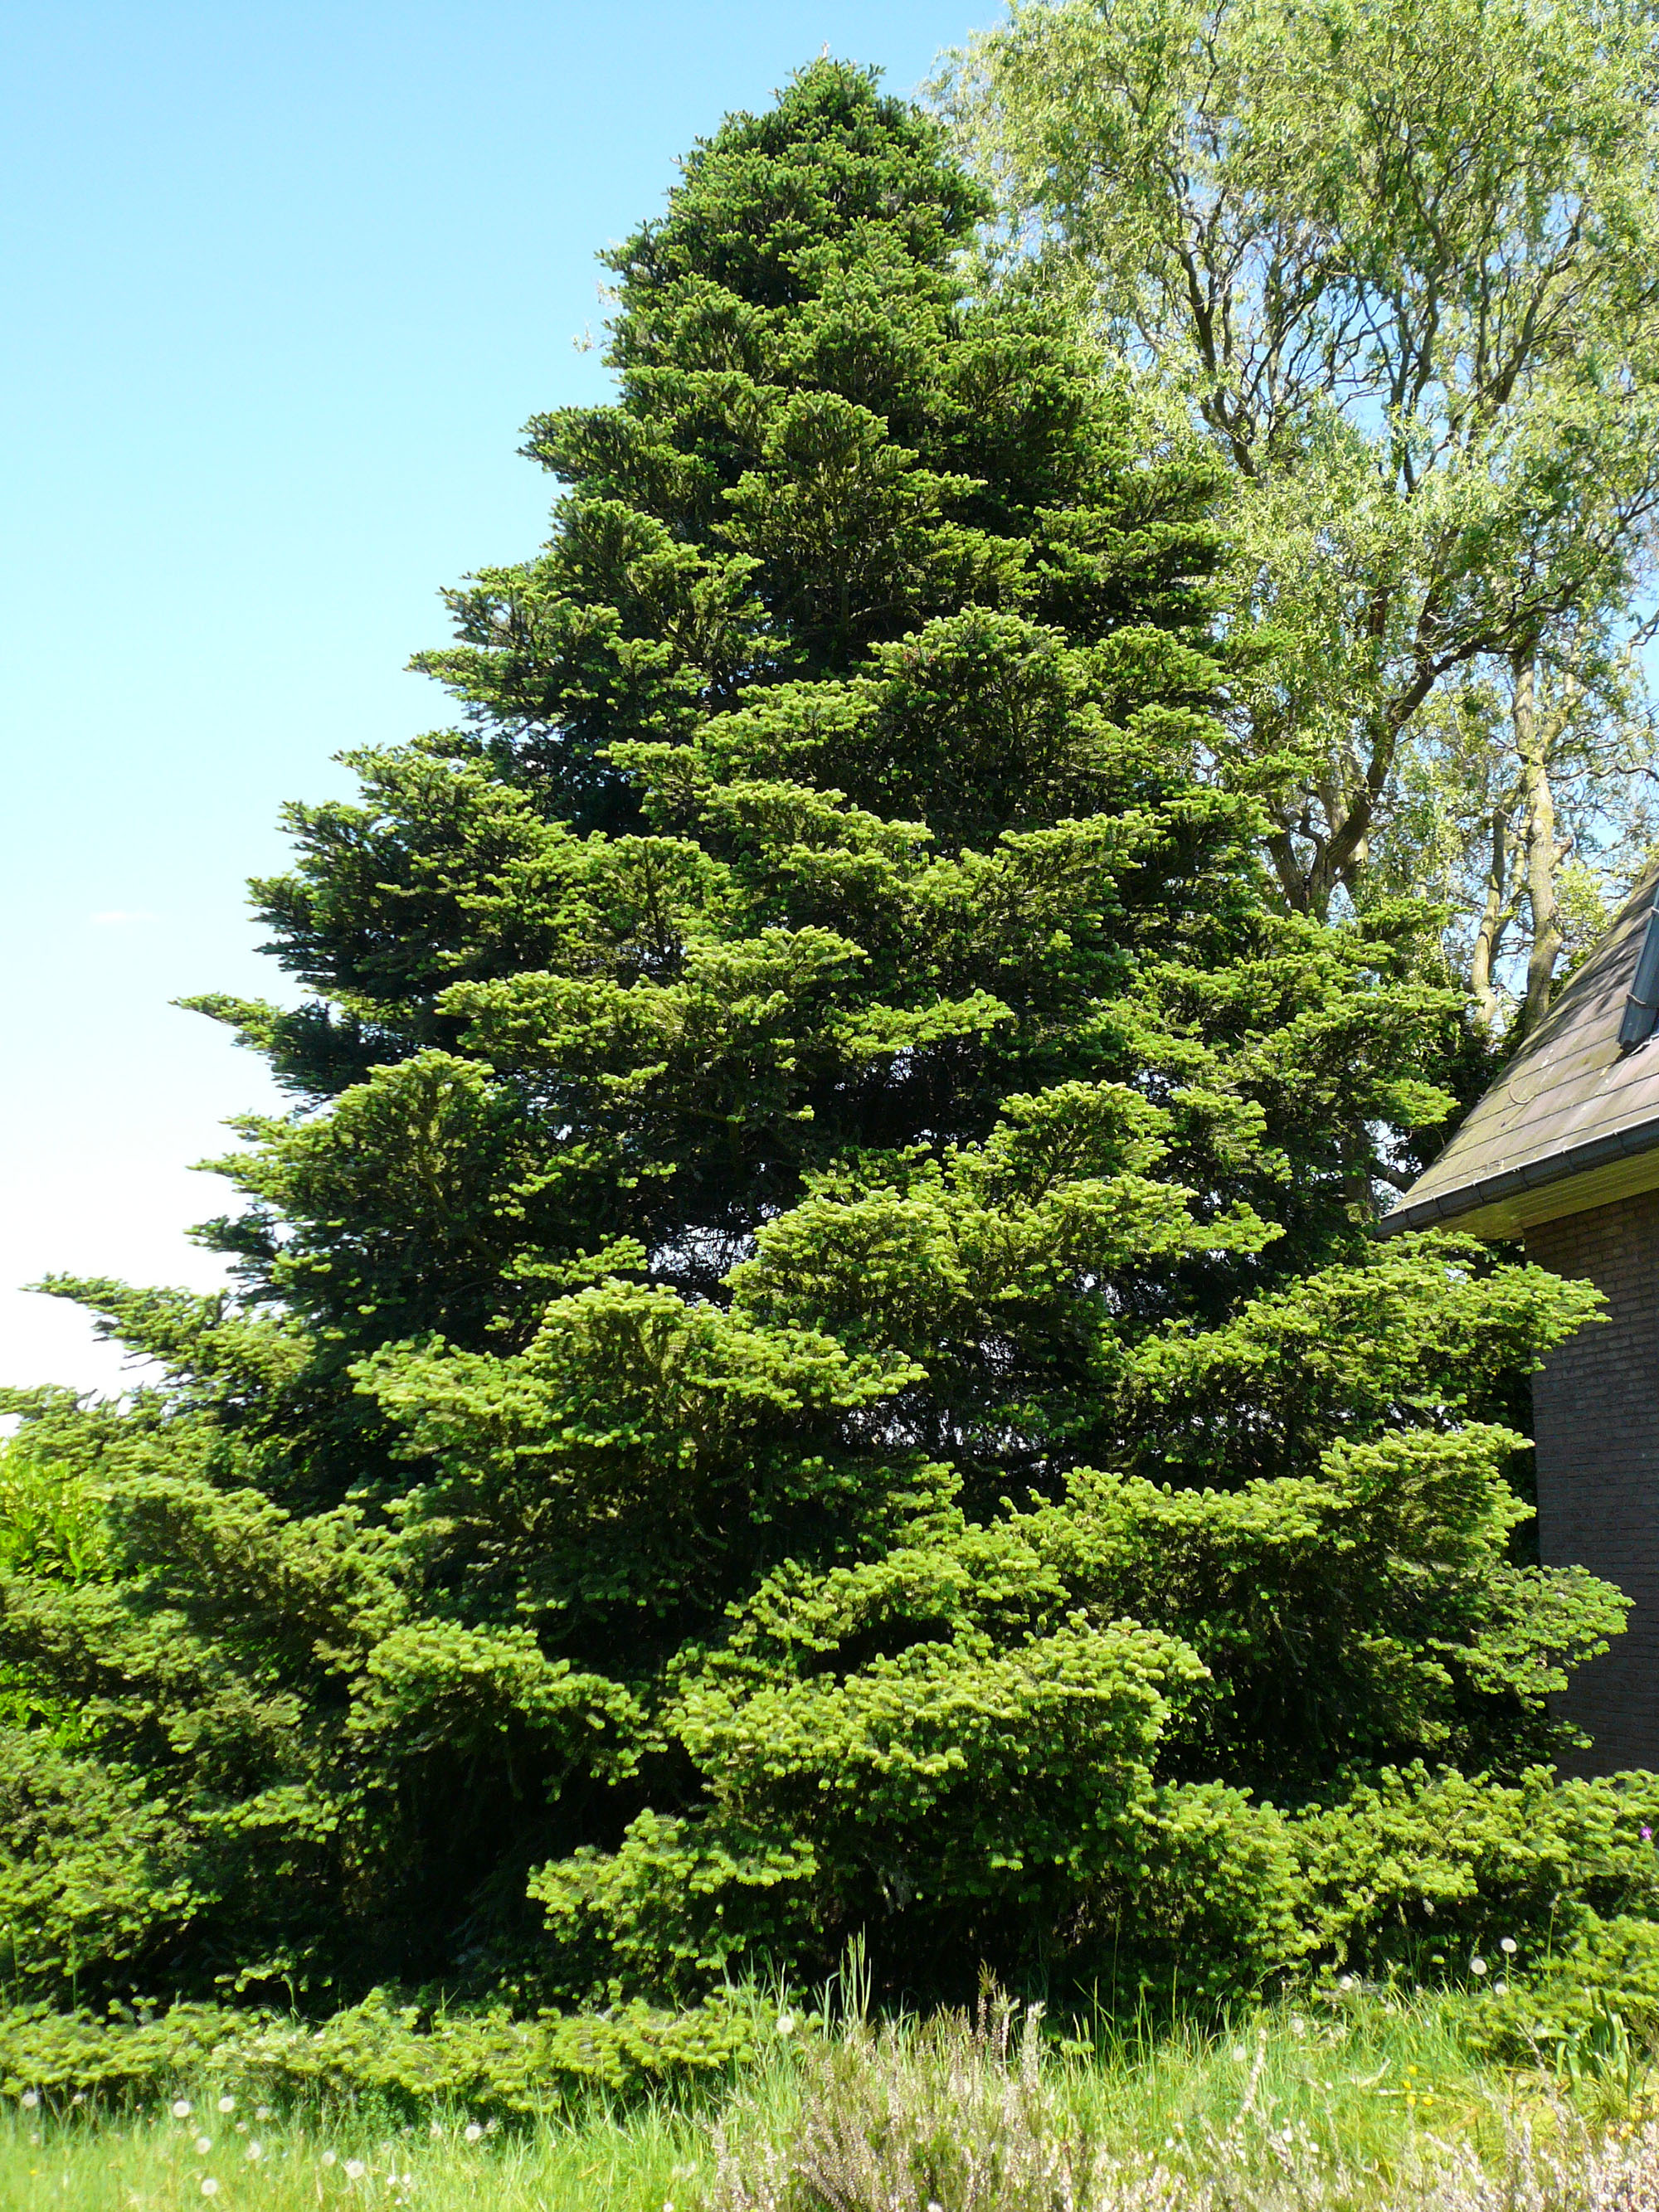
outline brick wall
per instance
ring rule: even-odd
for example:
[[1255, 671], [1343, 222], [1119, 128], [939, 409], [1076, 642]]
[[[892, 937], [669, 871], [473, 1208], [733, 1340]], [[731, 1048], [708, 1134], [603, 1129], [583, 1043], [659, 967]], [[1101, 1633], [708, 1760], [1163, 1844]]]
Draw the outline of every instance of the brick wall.
[[1604, 1657], [1579, 1670], [1561, 1701], [1563, 1711], [1594, 1736], [1595, 1750], [1583, 1757], [1584, 1771], [1607, 1772], [1631, 1766], [1659, 1767], [1659, 1191], [1544, 1224], [1526, 1232], [1528, 1256], [1556, 1273], [1593, 1280], [1609, 1300], [1607, 1321], [1584, 1327], [1552, 1357], [1534, 1383], [1540, 1555], [1549, 1565], [1581, 1564], [1620, 1587], [1633, 1601], [1629, 1629]]

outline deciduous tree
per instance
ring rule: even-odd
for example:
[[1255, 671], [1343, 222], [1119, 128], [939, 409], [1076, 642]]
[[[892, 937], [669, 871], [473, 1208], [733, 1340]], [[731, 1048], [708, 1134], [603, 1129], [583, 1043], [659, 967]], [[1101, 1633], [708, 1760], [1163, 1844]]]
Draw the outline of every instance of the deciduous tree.
[[[975, 40], [946, 79], [957, 119], [1001, 197], [1006, 264], [1036, 255], [1143, 375], [1149, 405], [1173, 406], [1231, 471], [1236, 637], [1273, 648], [1232, 696], [1240, 761], [1271, 806], [1267, 848], [1286, 902], [1322, 915], [1339, 895], [1362, 898], [1380, 859], [1389, 879], [1413, 874], [1419, 756], [1433, 744], [1435, 701], [1468, 679], [1507, 685], [1515, 702], [1498, 779], [1526, 796], [1486, 811], [1505, 888], [1519, 831], [1531, 945], [1523, 1000], [1537, 1013], [1559, 951], [1549, 763], [1532, 696], [1559, 669], [1587, 695], [1575, 727], [1594, 782], [1629, 770], [1620, 739], [1595, 750], [1609, 700], [1595, 693], [1607, 658], [1574, 649], [1639, 625], [1659, 490], [1656, 46], [1647, 8], [1506, 0], [1354, 0], [1310, 9], [1299, 0], [1015, 0], [1007, 22]], [[1492, 948], [1470, 915], [1464, 945]]]

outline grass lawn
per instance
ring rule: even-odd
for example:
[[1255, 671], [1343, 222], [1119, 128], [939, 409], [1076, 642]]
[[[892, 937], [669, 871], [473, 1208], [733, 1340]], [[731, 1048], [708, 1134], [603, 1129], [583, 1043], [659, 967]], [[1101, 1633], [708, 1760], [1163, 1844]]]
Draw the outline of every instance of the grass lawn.
[[[178, 2086], [174, 2096], [148, 2110], [51, 2109], [9, 2099], [0, 2122], [0, 2212], [179, 2212], [179, 2208], [422, 2207], [434, 2212], [702, 2211], [704, 2206], [832, 2206], [844, 2212], [1029, 2212], [1066, 2202], [1027, 2166], [993, 2172], [974, 2143], [1091, 2142], [1099, 2160], [1088, 2203], [1175, 2208], [1212, 2186], [1215, 2203], [1476, 2205], [1468, 2153], [1497, 2178], [1529, 2131], [1546, 2154], [1583, 2159], [1595, 2141], [1635, 2142], [1646, 2122], [1644, 2076], [1578, 2084], [1570, 2104], [1543, 2075], [1483, 2069], [1468, 2057], [1448, 2005], [1372, 1999], [1331, 2009], [1280, 2008], [1236, 2021], [1217, 2035], [1177, 2031], [1125, 2042], [1048, 2046], [1038, 2075], [1022, 2075], [1017, 2039], [1006, 2058], [911, 2022], [873, 2042], [785, 2036], [722, 2097], [689, 2111], [641, 2105], [509, 2130], [457, 2111], [412, 2118], [372, 2109], [271, 2112], [210, 2080]], [[851, 2196], [813, 2194], [790, 2161], [823, 2126], [841, 2130], [854, 2166], [884, 2129], [911, 2147], [893, 2154], [917, 2185], [893, 2196], [895, 2166], [842, 2179]], [[724, 2172], [717, 2172], [716, 2122], [728, 2143]], [[1545, 2181], [1540, 2203], [1568, 2201]]]

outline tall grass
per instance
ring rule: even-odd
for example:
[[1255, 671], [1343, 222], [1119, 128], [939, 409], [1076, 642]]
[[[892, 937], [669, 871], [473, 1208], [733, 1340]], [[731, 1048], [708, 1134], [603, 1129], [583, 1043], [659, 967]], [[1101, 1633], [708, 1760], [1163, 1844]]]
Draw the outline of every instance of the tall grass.
[[285, 2116], [238, 2104], [210, 2080], [154, 2109], [29, 2106], [14, 2097], [0, 2110], [0, 2212], [296, 2212], [369, 2205], [459, 2212], [1195, 2212], [1417, 2205], [1433, 2212], [1613, 2204], [1659, 2208], [1659, 2137], [1650, 2136], [1643, 2069], [1561, 2087], [1539, 2073], [1503, 2074], [1469, 2057], [1455, 2004], [1369, 1994], [1256, 2013], [1213, 2030], [1150, 2024], [1064, 2040], [1040, 2036], [1036, 2020], [992, 2002], [978, 2016], [869, 2024], [854, 2002], [834, 2025], [781, 2009], [778, 2033], [727, 2095], [700, 2109], [594, 2102], [580, 2114], [513, 2130], [452, 2109], [413, 2123], [368, 2101], [336, 2113], [310, 2106]]
[[1269, 2202], [1289, 2180], [1323, 2198], [1382, 2202], [1403, 2177], [1434, 2164], [1455, 2143], [1477, 2160], [1501, 2167], [1516, 2124], [1543, 2124], [1555, 2133], [1567, 2106], [1535, 2072], [1512, 2077], [1480, 2066], [1467, 2051], [1455, 2007], [1368, 1995], [1300, 2009], [1287, 2006], [1206, 2031], [1177, 2023], [1042, 2045], [1035, 2017], [990, 2002], [973, 2021], [949, 2015], [869, 2027], [854, 2014], [837, 2034], [762, 2063], [720, 2117], [713, 2202], [720, 2212], [862, 2211], [1040, 2212], [1114, 2201], [1121, 2187], [1209, 2185], [1223, 2172]]
[[447, 2113], [416, 2126], [392, 2124], [384, 2115], [301, 2113], [285, 2120], [217, 2112], [212, 2089], [188, 2100], [191, 2114], [98, 2112], [85, 2107], [60, 2118], [13, 2107], [0, 2126], [0, 2207], [6, 2212], [317, 2212], [317, 2208], [409, 2207], [425, 2212], [587, 2212], [615, 2206], [618, 2212], [661, 2212], [665, 2203], [694, 2212], [710, 2161], [708, 2131], [687, 2118], [649, 2105], [619, 2114], [598, 2105], [578, 2123], [489, 2133], [462, 2113]]

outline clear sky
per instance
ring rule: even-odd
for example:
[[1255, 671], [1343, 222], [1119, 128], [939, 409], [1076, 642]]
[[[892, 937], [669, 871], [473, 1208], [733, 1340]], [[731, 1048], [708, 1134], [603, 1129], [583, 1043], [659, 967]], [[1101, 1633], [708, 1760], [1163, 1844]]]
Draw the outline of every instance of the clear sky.
[[543, 538], [551, 483], [514, 451], [532, 411], [603, 392], [599, 356], [571, 343], [601, 319], [593, 253], [659, 206], [678, 155], [731, 107], [763, 106], [792, 69], [823, 49], [884, 67], [890, 89], [913, 88], [939, 50], [998, 12], [992, 0], [613, 0], [603, 6], [556, 0], [276, 0], [266, 6], [58, 3], [0, 11], [3, 411], [0, 413], [0, 602], [6, 842], [0, 885], [7, 1054], [0, 1109], [0, 1382], [120, 1388], [120, 1366], [75, 1308], [21, 1290], [49, 1269], [210, 1287], [219, 1270], [184, 1234], [233, 1195], [190, 1164], [228, 1149], [224, 1118], [275, 1104], [260, 1062], [170, 1000], [210, 988], [270, 996], [283, 984], [245, 911], [244, 878], [283, 865], [279, 804], [345, 792], [340, 748], [397, 739], [450, 719], [443, 695], [402, 665], [447, 634], [436, 591], [479, 565], [524, 556]]

